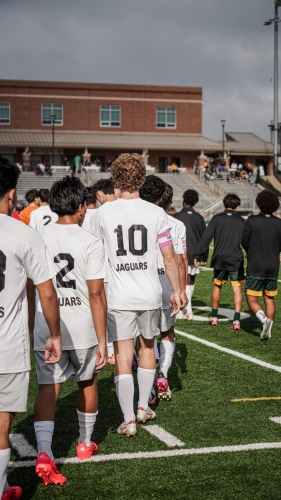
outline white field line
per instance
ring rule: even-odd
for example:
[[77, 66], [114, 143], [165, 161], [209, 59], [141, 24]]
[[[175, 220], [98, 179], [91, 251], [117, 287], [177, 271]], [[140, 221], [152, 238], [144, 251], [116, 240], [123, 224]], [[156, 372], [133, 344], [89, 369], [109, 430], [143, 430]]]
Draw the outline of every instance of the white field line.
[[[214, 453], [230, 453], [248, 451], [255, 451], [273, 449], [281, 449], [281, 442], [273, 442], [269, 443], [257, 443], [242, 445], [236, 445], [212, 447], [185, 449], [164, 450], [160, 451], [148, 452], [124, 453], [117, 453], [105, 455], [95, 455], [89, 459], [81, 461], [75, 457], [71, 458], [63, 458], [55, 459], [56, 464], [69, 464], [94, 463], [110, 461], [130, 460], [141, 459], [166, 458], [182, 456], [202, 455], [206, 455]], [[34, 460], [29, 460], [25, 461], [9, 462], [9, 467], [17, 468], [28, 467], [32, 467], [36, 464]]]
[[275, 371], [281, 373], [281, 367], [276, 365], [271, 364], [236, 351], [223, 347], [219, 345], [197, 337], [193, 335], [175, 329], [175, 332], [179, 335], [183, 336], [189, 339], [200, 343], [231, 355], [258, 365]]
[[280, 424], [281, 424], [281, 417], [269, 417], [269, 419], [275, 423]]
[[10, 441], [13, 447], [17, 450], [18, 454], [22, 457], [37, 457], [37, 452], [28, 442], [22, 434], [10, 434]]
[[167, 446], [171, 447], [180, 446], [180, 447], [185, 445], [185, 443], [184, 443], [174, 436], [168, 432], [166, 431], [161, 427], [157, 425], [152, 425], [148, 426], [144, 426], [144, 429], [150, 433], [152, 435], [156, 437], [161, 441], [164, 442]]

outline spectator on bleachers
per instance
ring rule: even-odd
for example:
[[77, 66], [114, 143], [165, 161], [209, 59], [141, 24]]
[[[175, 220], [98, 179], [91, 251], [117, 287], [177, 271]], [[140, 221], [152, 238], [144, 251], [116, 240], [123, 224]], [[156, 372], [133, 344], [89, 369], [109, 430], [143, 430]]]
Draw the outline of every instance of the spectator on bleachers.
[[48, 162], [45, 166], [45, 175], [52, 176], [51, 166]]
[[39, 199], [38, 192], [35, 188], [26, 192], [25, 197], [26, 201], [28, 202], [28, 206], [21, 211], [20, 216], [20, 221], [26, 224], [27, 225], [29, 225], [30, 219], [30, 215], [32, 211], [38, 209], [39, 205]]
[[34, 174], [37, 176], [42, 176], [43, 174], [42, 170], [38, 164], [34, 172]]

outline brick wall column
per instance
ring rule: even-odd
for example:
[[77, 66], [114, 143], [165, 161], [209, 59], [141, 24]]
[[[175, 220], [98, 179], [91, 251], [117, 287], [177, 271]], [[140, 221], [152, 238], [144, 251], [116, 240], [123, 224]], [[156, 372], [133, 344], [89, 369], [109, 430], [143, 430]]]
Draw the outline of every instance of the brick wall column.
[[85, 150], [83, 154], [82, 155], [82, 161], [83, 163], [87, 161], [91, 161], [91, 155], [88, 151], [88, 148], [85, 148]]
[[31, 154], [28, 150], [28, 148], [27, 147], [24, 153], [22, 153], [22, 163], [23, 171], [27, 171], [30, 170], [30, 158]]
[[148, 150], [146, 149], [144, 149], [142, 155], [142, 160], [145, 166], [148, 165], [149, 165], [149, 157]]

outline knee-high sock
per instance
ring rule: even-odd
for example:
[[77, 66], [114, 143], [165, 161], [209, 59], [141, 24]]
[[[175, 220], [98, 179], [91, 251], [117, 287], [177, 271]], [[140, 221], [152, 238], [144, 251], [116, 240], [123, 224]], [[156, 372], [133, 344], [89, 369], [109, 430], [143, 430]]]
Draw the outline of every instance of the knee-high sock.
[[256, 316], [261, 322], [263, 324], [266, 318], [266, 316], [263, 310], [259, 310], [256, 314]]
[[158, 360], [159, 360], [159, 352], [157, 343], [157, 339], [155, 335], [154, 340], [154, 351], [155, 359]]
[[115, 376], [114, 381], [116, 388], [116, 392], [119, 402], [122, 411], [124, 416], [124, 421], [127, 423], [135, 419], [134, 406], [134, 387], [133, 376], [130, 374], [122, 374], [124, 375]]
[[167, 379], [168, 373], [168, 371], [172, 363], [172, 361], [175, 349], [175, 344], [176, 343], [165, 340], [161, 340], [160, 347], [160, 367], [159, 371], [163, 373], [163, 374]]
[[186, 307], [187, 313], [188, 315], [192, 313], [192, 303], [191, 305], [192, 299], [192, 294], [191, 285], [186, 285], [186, 294], [188, 299], [188, 303]]
[[7, 471], [11, 453], [11, 449], [9, 447], [8, 449], [4, 449], [0, 450], [0, 498], [1, 498], [5, 488], [7, 479]]
[[79, 437], [78, 444], [83, 443], [84, 443], [89, 447], [91, 443], [91, 438], [98, 413], [98, 411], [95, 413], [86, 413], [82, 412], [77, 409], [78, 420], [79, 424], [79, 431], [80, 435]]
[[39, 455], [41, 453], [39, 452], [44, 452], [51, 458], [53, 458], [53, 455], [51, 447], [54, 429], [54, 421], [40, 421], [38, 422], [34, 422], [34, 428], [36, 436], [38, 452]]
[[154, 381], [156, 370], [157, 369], [148, 369], [140, 368], [139, 366], [137, 374], [139, 390], [139, 396], [138, 407], [142, 407], [145, 411], [148, 407], [148, 402]]
[[191, 298], [192, 298], [194, 293], [195, 285], [190, 285], [191, 289]]

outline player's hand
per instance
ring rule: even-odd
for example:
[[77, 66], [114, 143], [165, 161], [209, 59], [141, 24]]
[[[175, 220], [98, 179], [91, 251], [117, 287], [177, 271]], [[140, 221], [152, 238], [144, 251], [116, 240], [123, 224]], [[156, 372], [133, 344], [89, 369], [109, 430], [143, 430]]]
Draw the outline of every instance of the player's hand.
[[180, 294], [181, 304], [181, 308], [182, 308], [186, 307], [189, 301], [186, 295], [186, 292], [181, 292]]
[[196, 259], [194, 259], [194, 265], [197, 267], [201, 266], [200, 265], [200, 261], [199, 261]]
[[46, 342], [45, 347], [45, 364], [54, 364], [58, 362], [59, 362], [61, 355], [62, 351], [61, 346], [61, 338], [54, 338], [50, 337]]
[[106, 366], [107, 362], [107, 348], [105, 344], [98, 344], [97, 348], [96, 361], [96, 365], [95, 367], [97, 371], [99, 371], [103, 369]]
[[204, 267], [206, 264], [206, 262], [205, 261], [201, 261], [200, 264], [200, 266]]
[[180, 295], [178, 292], [177, 294], [173, 293], [170, 298], [170, 307], [173, 307], [174, 309], [170, 316], [172, 317], [176, 315], [179, 311], [181, 307], [181, 300]]

